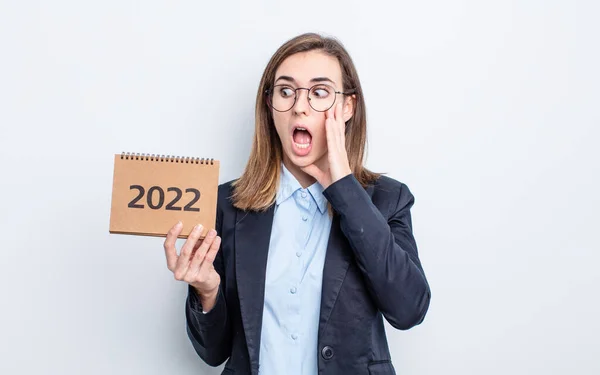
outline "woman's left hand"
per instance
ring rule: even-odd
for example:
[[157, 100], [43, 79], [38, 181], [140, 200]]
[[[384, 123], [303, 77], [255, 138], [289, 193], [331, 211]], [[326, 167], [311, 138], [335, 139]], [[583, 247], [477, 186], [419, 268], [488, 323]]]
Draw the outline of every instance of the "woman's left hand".
[[345, 124], [342, 111], [344, 103], [340, 102], [326, 112], [326, 118], [325, 125], [327, 141], [327, 162], [322, 165], [312, 164], [302, 168], [302, 171], [314, 177], [325, 189], [331, 184], [352, 173], [349, 163], [345, 143]]

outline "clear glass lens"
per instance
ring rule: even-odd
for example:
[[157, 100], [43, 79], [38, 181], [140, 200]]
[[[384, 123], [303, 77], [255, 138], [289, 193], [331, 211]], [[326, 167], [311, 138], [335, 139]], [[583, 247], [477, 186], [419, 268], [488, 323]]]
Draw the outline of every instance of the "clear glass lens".
[[309, 93], [310, 103], [311, 107], [317, 111], [325, 111], [329, 109], [334, 103], [336, 94], [334, 89], [330, 86], [326, 85], [316, 85], [311, 88]]
[[292, 108], [295, 103], [296, 93], [291, 86], [283, 85], [277, 85], [273, 87], [271, 95], [271, 104], [274, 109], [278, 111], [286, 111]]

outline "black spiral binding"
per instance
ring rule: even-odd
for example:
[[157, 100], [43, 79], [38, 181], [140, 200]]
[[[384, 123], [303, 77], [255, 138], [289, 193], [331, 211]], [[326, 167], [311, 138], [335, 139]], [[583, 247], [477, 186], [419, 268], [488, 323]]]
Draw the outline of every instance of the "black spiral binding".
[[149, 161], [178, 163], [199, 164], [214, 165], [214, 159], [203, 158], [193, 157], [185, 157], [170, 155], [149, 154], [143, 153], [137, 153], [121, 152], [121, 159], [130, 160], [138, 160]]

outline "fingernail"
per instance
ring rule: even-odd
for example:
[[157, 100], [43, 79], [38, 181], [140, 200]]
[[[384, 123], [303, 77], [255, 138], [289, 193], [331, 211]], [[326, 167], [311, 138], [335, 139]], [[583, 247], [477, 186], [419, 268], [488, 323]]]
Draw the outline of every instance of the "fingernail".
[[209, 235], [214, 236], [216, 236], [217, 233], [216, 230], [212, 229], [211, 231], [210, 229]]
[[197, 224], [194, 229], [195, 231], [199, 231], [201, 230], [203, 226], [201, 224]]
[[176, 225], [177, 228], [181, 227], [183, 225], [181, 221], [178, 221], [178, 223]]

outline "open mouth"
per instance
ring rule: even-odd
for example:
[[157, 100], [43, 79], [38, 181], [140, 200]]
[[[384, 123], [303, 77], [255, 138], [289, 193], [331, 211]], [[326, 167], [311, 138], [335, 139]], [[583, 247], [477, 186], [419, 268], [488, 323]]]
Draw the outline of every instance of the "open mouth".
[[312, 135], [306, 128], [298, 126], [294, 128], [293, 133], [293, 141], [296, 147], [300, 149], [309, 149], [307, 148], [311, 145], [312, 139]]

